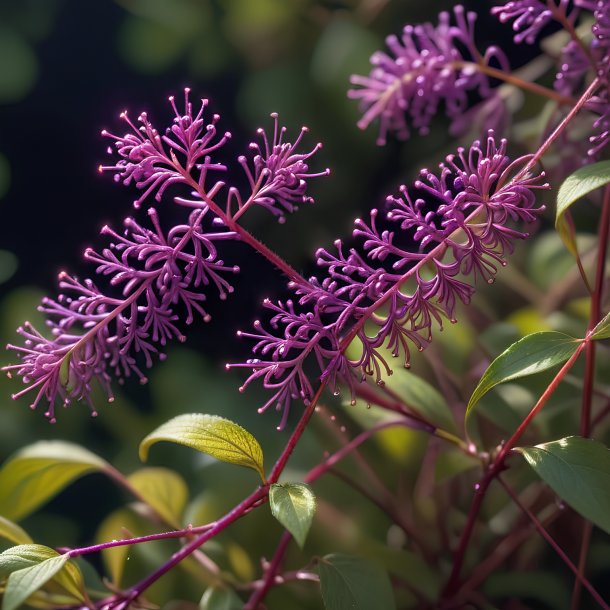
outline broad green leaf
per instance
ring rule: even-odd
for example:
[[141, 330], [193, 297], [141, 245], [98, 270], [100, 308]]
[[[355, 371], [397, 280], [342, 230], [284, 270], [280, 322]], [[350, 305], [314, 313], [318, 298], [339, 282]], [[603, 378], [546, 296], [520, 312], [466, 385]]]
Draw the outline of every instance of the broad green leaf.
[[86, 597], [82, 575], [79, 569], [74, 563], [70, 562], [67, 554], [61, 555], [52, 549], [41, 545], [30, 544], [13, 547], [0, 554], [0, 578], [8, 577], [2, 603], [2, 610], [12, 610], [19, 607], [25, 600], [48, 583], [52, 579], [77, 600], [86, 602]]
[[580, 168], [565, 179], [558, 191], [556, 215], [556, 228], [569, 251], [576, 256], [577, 252], [573, 228], [567, 220], [565, 214], [576, 201], [593, 191], [610, 183], [610, 159]]
[[[96, 544], [132, 537], [141, 534], [137, 530], [138, 524], [132, 512], [126, 509], [120, 509], [113, 512], [105, 518], [98, 529], [95, 539]], [[102, 559], [114, 586], [121, 587], [125, 565], [130, 549], [128, 545], [105, 548], [101, 552]]]
[[591, 338], [597, 340], [606, 339], [610, 338], [610, 312], [598, 323], [591, 334]]
[[168, 441], [184, 445], [210, 455], [218, 460], [250, 468], [258, 472], [264, 482], [265, 479], [262, 450], [257, 440], [247, 431], [236, 423], [219, 416], [203, 414], [185, 414], [176, 417], [163, 424], [150, 434], [141, 442], [139, 451], [141, 460], [146, 461], [150, 446], [160, 441]]
[[428, 382], [402, 367], [397, 367], [392, 376], [386, 379], [386, 385], [397, 397], [431, 423], [436, 426], [450, 432], [456, 432], [456, 424], [450, 409], [441, 393]]
[[33, 542], [29, 535], [20, 526], [5, 518], [0, 515], [0, 537], [8, 540], [18, 545], [25, 545], [33, 543]]
[[320, 581], [322, 596], [326, 610], [369, 610], [373, 608], [382, 608], [386, 610], [394, 610], [396, 606], [390, 581], [386, 572], [377, 564], [361, 558], [340, 554], [331, 554], [320, 559], [319, 566]]
[[491, 389], [498, 384], [511, 380], [539, 373], [562, 363], [569, 359], [578, 346], [579, 340], [559, 332], [550, 331], [531, 334], [514, 343], [493, 361], [483, 375], [471, 397], [466, 412], [467, 419], [477, 402]]
[[242, 610], [244, 603], [232, 589], [225, 589], [210, 587], [205, 592], [199, 604], [199, 610]]
[[142, 497], [145, 502], [150, 505], [165, 522], [176, 529], [180, 529], [183, 510], [188, 500], [188, 488], [182, 477], [174, 471], [164, 468], [144, 468], [129, 475], [128, 480], [130, 484]]
[[272, 484], [269, 491], [270, 508], [273, 515], [292, 535], [300, 547], [303, 547], [316, 510], [316, 498], [308, 485], [301, 483]]
[[575, 436], [531, 447], [514, 448], [521, 453], [536, 472], [553, 490], [561, 498], [575, 510], [594, 524], [610, 534], [610, 452], [606, 446], [594, 440]]
[[110, 466], [99, 457], [78, 445], [62, 441], [42, 441], [26, 447], [13, 456], [0, 470], [0, 514], [11, 520], [19, 520], [26, 516], [58, 493], [76, 479], [90, 472], [104, 470]]

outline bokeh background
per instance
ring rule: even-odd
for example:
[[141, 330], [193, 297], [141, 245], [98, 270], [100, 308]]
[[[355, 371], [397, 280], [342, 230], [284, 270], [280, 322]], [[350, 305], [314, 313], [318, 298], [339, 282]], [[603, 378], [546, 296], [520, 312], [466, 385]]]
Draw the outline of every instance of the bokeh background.
[[[161, 126], [171, 117], [166, 97], [190, 85], [194, 97], [210, 97], [212, 110], [222, 115], [222, 126], [234, 135], [225, 155], [235, 158], [249, 142], [257, 127], [270, 125], [269, 114], [275, 110], [294, 135], [303, 124], [310, 128], [309, 143], [324, 142], [324, 148], [313, 165], [332, 168], [332, 177], [316, 181], [311, 188], [317, 204], [305, 207], [281, 226], [263, 214], [247, 219], [248, 228], [305, 273], [312, 271], [312, 255], [317, 247], [349, 235], [352, 219], [379, 204], [402, 183], [413, 178], [419, 168], [439, 161], [450, 145], [447, 121], [440, 115], [428, 137], [377, 147], [375, 126], [362, 133], [356, 126], [358, 105], [346, 98], [350, 73], [368, 74], [370, 53], [383, 46], [384, 37], [408, 22], [435, 20], [437, 12], [453, 3], [395, 0], [0, 0], [0, 344], [19, 340], [13, 330], [26, 319], [43, 326], [35, 307], [44, 294], [55, 294], [57, 272], [64, 269], [83, 277], [92, 272], [80, 259], [85, 246], [103, 246], [97, 230], [106, 223], [117, 227], [132, 210], [134, 191], [115, 184], [109, 175], [99, 175], [96, 167], [107, 159], [101, 130], [124, 131], [118, 113], [127, 107], [134, 118], [143, 109]], [[57, 425], [50, 426], [39, 411], [31, 413], [27, 400], [10, 401], [20, 382], [0, 377], [0, 459], [39, 439], [64, 439], [84, 445], [128, 473], [139, 467], [136, 445], [151, 429], [175, 415], [188, 412], [216, 413], [236, 421], [257, 435], [271, 462], [288, 435], [276, 432], [277, 414], [256, 415], [262, 397], [255, 390], [239, 395], [240, 375], [224, 372], [224, 362], [244, 357], [246, 348], [235, 339], [235, 330], [248, 326], [259, 315], [262, 296], [283, 297], [283, 279], [261, 260], [238, 248], [231, 253], [244, 272], [236, 279], [236, 294], [225, 303], [211, 303], [212, 323], [192, 325], [185, 346], [170, 346], [167, 361], [153, 366], [149, 385], [126, 384], [111, 407], [100, 402], [98, 418], [92, 420], [85, 406], [76, 404], [59, 413]], [[90, 544], [105, 516], [127, 501], [124, 494], [100, 475], [90, 475], [77, 482], [23, 524], [37, 541], [51, 546]], [[172, 466], [187, 479], [191, 491], [190, 520], [197, 523], [217, 517], [256, 484], [250, 473], [200, 459], [182, 448], [160, 447], [153, 452], [153, 463]], [[321, 502], [311, 544], [322, 551], [330, 530], [345, 544], [372, 551], [372, 540], [386, 538], [388, 524], [347, 489], [332, 481], [321, 484], [318, 493], [333, 500]], [[225, 547], [218, 560], [246, 580], [259, 573], [258, 557], [271, 554], [281, 529], [266, 515], [235, 527], [222, 539]], [[405, 477], [415, 477], [422, 441], [416, 437], [389, 437], [385, 459], [399, 461]], [[315, 424], [320, 434], [306, 438], [294, 463], [295, 475], [321, 457], [330, 433], [323, 417]], [[483, 46], [497, 41], [511, 48], [511, 60], [518, 66], [527, 50], [511, 47], [510, 32], [483, 14], [478, 37]], [[164, 580], [155, 594], [162, 603], [180, 591], [183, 598], [195, 602], [203, 589], [179, 573]], [[133, 563], [145, 570], [159, 564], [171, 546], [150, 546], [134, 553]], [[446, 348], [459, 360], [467, 332], [456, 331]], [[320, 601], [305, 584], [298, 607], [317, 608]], [[271, 596], [270, 607], [285, 607], [280, 589]], [[0, 365], [15, 358], [2, 350]], [[357, 522], [366, 524], [366, 532], [353, 531]]]

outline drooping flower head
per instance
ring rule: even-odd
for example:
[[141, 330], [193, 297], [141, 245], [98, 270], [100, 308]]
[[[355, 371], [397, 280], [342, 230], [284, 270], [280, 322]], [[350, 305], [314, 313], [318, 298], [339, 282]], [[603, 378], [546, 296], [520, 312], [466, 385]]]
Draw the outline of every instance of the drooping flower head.
[[[310, 401], [321, 382], [337, 392], [343, 383], [353, 392], [361, 379], [371, 375], [378, 384], [392, 371], [383, 350], [401, 356], [408, 367], [410, 349], [423, 350], [432, 339], [432, 325], [442, 325], [444, 318], [454, 322], [456, 304], [469, 302], [477, 279], [492, 282], [498, 267], [506, 264], [505, 257], [512, 249], [515, 240], [528, 237], [515, 223], [532, 223], [543, 208], [536, 207], [535, 190], [549, 187], [542, 182], [543, 174], [531, 175], [518, 172], [526, 158], [510, 163], [504, 139], [498, 143], [491, 131], [485, 143], [477, 141], [467, 150], [461, 149], [440, 165], [438, 173], [424, 169], [412, 187], [401, 186], [399, 196], [388, 196], [385, 217], [391, 228], [379, 229], [379, 210], [372, 210], [370, 221], [356, 220], [353, 235], [361, 246], [347, 249], [338, 239], [333, 250], [320, 249], [316, 254], [321, 273], [305, 285], [292, 283], [294, 298], [284, 301], [265, 300], [264, 307], [272, 312], [269, 325], [256, 321], [252, 332], [239, 332], [240, 336], [254, 341], [254, 359], [226, 366], [250, 369], [250, 374], [240, 390], [259, 379], [271, 395], [260, 411], [274, 406], [282, 413], [280, 428], [285, 424], [292, 400]], [[406, 248], [403, 244], [415, 241], [416, 247]]]
[[469, 92], [476, 91], [483, 99], [490, 95], [489, 79], [479, 68], [494, 61], [502, 68], [507, 69], [508, 63], [503, 53], [496, 47], [489, 47], [484, 54], [480, 54], [475, 45], [474, 34], [475, 13], [465, 11], [461, 5], [454, 8], [454, 25], [449, 12], [441, 12], [437, 26], [430, 23], [405, 26], [401, 37], [391, 35], [385, 40], [390, 53], [378, 51], [371, 58], [372, 69], [369, 76], [353, 75], [350, 82], [357, 87], [348, 92], [350, 98], [360, 100], [364, 113], [357, 125], [363, 130], [375, 120], [379, 120], [379, 144], [385, 144], [388, 132], [394, 132], [398, 138], [405, 139], [409, 137], [412, 128], [423, 134], [427, 132], [431, 121], [442, 103], [448, 116], [453, 119], [457, 118], [467, 106]]
[[[185, 221], [163, 229], [159, 211], [149, 207], [147, 223], [128, 217], [121, 232], [105, 226], [100, 233], [109, 240], [108, 246], [100, 251], [88, 248], [83, 256], [94, 265], [98, 278], [82, 281], [64, 272], [59, 275], [59, 297], [43, 299], [39, 309], [47, 316], [48, 336], [27, 323], [18, 329], [24, 344], [7, 346], [18, 354], [20, 362], [2, 369], [21, 378], [26, 387], [13, 398], [33, 392], [32, 409], [42, 402], [49, 404], [45, 415], [54, 422], [56, 402], [66, 406], [73, 400], [86, 401], [94, 414], [91, 393], [96, 381], [113, 401], [112, 380], [133, 376], [145, 383], [143, 369], [152, 366], [154, 356], [172, 339], [185, 340], [181, 323], [191, 324], [197, 316], [207, 322], [210, 318], [204, 302], [211, 297], [225, 299], [234, 289], [228, 278], [239, 271], [238, 266], [225, 263], [220, 252], [226, 240], [242, 240], [244, 232], [235, 220], [251, 206], [260, 205], [280, 219], [299, 204], [312, 202], [306, 192], [309, 179], [329, 172], [310, 173], [307, 162], [320, 146], [304, 152], [299, 150], [304, 128], [294, 143], [286, 139], [285, 128], [279, 126], [277, 115], [273, 115], [273, 136], [270, 140], [262, 129], [257, 133], [263, 144], [251, 143], [249, 155], [238, 158], [238, 164], [246, 174], [248, 187], [243, 190], [209, 178], [211, 173], [228, 171], [227, 166], [214, 160], [212, 155], [226, 143], [230, 133], [217, 134], [218, 114], [207, 119], [205, 99], [195, 114], [187, 88], [183, 110], [179, 110], [172, 96], [169, 100], [175, 116], [168, 129], [158, 131], [145, 113], [140, 114], [138, 128], [124, 111], [121, 116], [130, 129], [123, 137], [103, 131], [114, 143], [109, 152], [120, 157], [114, 165], [101, 166], [101, 171], [113, 171], [117, 181], [134, 185], [142, 192], [135, 202], [136, 209], [151, 196], [160, 201], [168, 188], [180, 186], [173, 201], [186, 210]], [[108, 286], [102, 289], [97, 284], [106, 277]]]

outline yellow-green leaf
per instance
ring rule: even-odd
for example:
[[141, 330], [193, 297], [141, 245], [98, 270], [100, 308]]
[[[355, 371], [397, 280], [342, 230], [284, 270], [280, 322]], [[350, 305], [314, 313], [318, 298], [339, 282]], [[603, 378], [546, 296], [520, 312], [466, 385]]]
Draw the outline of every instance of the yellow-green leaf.
[[203, 414], [184, 414], [176, 417], [163, 424], [149, 435], [141, 442], [139, 451], [141, 460], [146, 461], [150, 446], [160, 441], [168, 441], [184, 445], [207, 454], [221, 461], [250, 468], [258, 472], [264, 482], [265, 480], [262, 449], [254, 436], [237, 424], [219, 416]]
[[0, 578], [8, 577], [2, 603], [2, 610], [13, 610], [18, 607], [33, 594], [47, 584], [51, 579], [77, 600], [85, 602], [87, 599], [82, 575], [77, 565], [69, 561], [68, 554], [61, 555], [49, 547], [35, 544], [14, 546], [0, 554]]
[[18, 545], [30, 544], [34, 542], [27, 533], [20, 526], [5, 518], [0, 515], [0, 537], [8, 540]]
[[77, 478], [94, 471], [102, 471], [110, 466], [96, 455], [78, 445], [62, 441], [41, 441], [23, 449], [6, 462], [0, 471], [0, 513], [10, 520], [19, 520], [26, 516], [58, 493]]
[[316, 498], [308, 485], [301, 483], [288, 483], [284, 484], [272, 484], [269, 491], [269, 501], [272, 514], [291, 534], [301, 548], [303, 547], [316, 510]]
[[610, 312], [599, 322], [593, 330], [591, 335], [591, 339], [597, 340], [606, 339], [610, 338]]
[[129, 475], [128, 479], [129, 483], [166, 523], [179, 530], [181, 526], [181, 519], [184, 508], [188, 500], [188, 488], [182, 477], [174, 471], [164, 468], [144, 468]]
[[[128, 509], [120, 509], [107, 516], [101, 524], [96, 534], [96, 544], [100, 544], [114, 540], [119, 540], [134, 536], [139, 535], [137, 522], [133, 514]], [[102, 559], [106, 568], [110, 575], [113, 585], [120, 587], [122, 581], [125, 565], [130, 548], [128, 545], [119, 546], [106, 548], [101, 551]]]

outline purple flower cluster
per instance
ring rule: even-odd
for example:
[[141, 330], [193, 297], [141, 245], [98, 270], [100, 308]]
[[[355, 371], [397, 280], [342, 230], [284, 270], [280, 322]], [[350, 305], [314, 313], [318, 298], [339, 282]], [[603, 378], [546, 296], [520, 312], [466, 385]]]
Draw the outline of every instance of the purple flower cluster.
[[[280, 428], [285, 424], [292, 399], [311, 401], [316, 389], [312, 374], [337, 393], [339, 381], [349, 386], [353, 399], [355, 386], [369, 375], [379, 383], [392, 371], [382, 351], [387, 348], [395, 357], [402, 353], [408, 367], [410, 346], [422, 351], [432, 338], [432, 326], [437, 323], [442, 328], [443, 319], [454, 321], [457, 302], [469, 303], [477, 279], [492, 282], [498, 266], [502, 266], [514, 240], [526, 238], [528, 234], [508, 225], [516, 222], [531, 223], [543, 209], [535, 206], [535, 189], [548, 188], [542, 181], [544, 174], [533, 176], [515, 172], [523, 159], [511, 163], [506, 153], [506, 140], [497, 144], [491, 131], [485, 143], [475, 141], [469, 150], [459, 149], [457, 154], [447, 157], [437, 174], [424, 169], [412, 188], [401, 187], [399, 196], [388, 196], [386, 217], [391, 229], [378, 229], [380, 212], [373, 209], [369, 221], [356, 219], [353, 236], [362, 243], [360, 248], [345, 249], [340, 241], [335, 242], [335, 250], [319, 249], [316, 262], [323, 271], [323, 278], [312, 277], [307, 285], [292, 283], [295, 299], [275, 303], [270, 300], [263, 302], [272, 315], [268, 326], [256, 320], [253, 332], [239, 332], [240, 336], [254, 341], [253, 350], [257, 358], [226, 366], [245, 368], [251, 371], [241, 390], [259, 378], [272, 395], [260, 412], [274, 406], [283, 413]], [[420, 246], [415, 249], [403, 247], [406, 236]]]
[[390, 53], [376, 52], [371, 58], [372, 70], [368, 76], [352, 76], [351, 82], [358, 87], [349, 91], [349, 98], [360, 100], [364, 113], [357, 125], [362, 129], [367, 128], [375, 119], [379, 119], [379, 144], [384, 144], [390, 130], [403, 140], [409, 137], [411, 124], [420, 134], [425, 134], [440, 104], [444, 103], [447, 115], [452, 119], [457, 119], [468, 105], [468, 92], [475, 91], [484, 99], [492, 94], [488, 76], [480, 69], [495, 61], [503, 70], [508, 68], [506, 57], [497, 47], [489, 47], [482, 56], [474, 44], [474, 27], [476, 13], [466, 12], [462, 6], [456, 6], [454, 10], [455, 26], [448, 11], [440, 13], [438, 26], [430, 23], [405, 26], [401, 37], [390, 36], [385, 40]]
[[111, 380], [134, 375], [144, 382], [143, 366], [150, 367], [160, 347], [175, 338], [182, 341], [186, 338], [179, 329], [178, 309], [185, 312], [185, 323], [190, 324], [196, 316], [210, 320], [203, 303], [211, 294], [223, 300], [234, 290], [226, 276], [239, 272], [238, 268], [223, 261], [218, 249], [224, 241], [242, 239], [242, 230], [234, 219], [252, 205], [262, 206], [280, 219], [299, 204], [313, 201], [306, 193], [307, 179], [328, 173], [310, 173], [306, 162], [319, 149], [319, 145], [309, 152], [298, 151], [304, 129], [294, 143], [284, 141], [285, 129], [279, 127], [276, 114], [272, 140], [261, 129], [262, 149], [258, 143], [251, 144], [249, 157], [239, 157], [238, 162], [246, 172], [249, 189], [247, 195], [234, 187], [226, 188], [223, 181], [209, 181], [210, 172], [227, 170], [226, 166], [212, 160], [211, 154], [223, 146], [231, 134], [218, 135], [216, 127], [219, 117], [214, 114], [209, 122], [204, 117], [207, 100], [194, 112], [186, 89], [184, 111], [180, 112], [171, 97], [174, 120], [161, 136], [144, 113], [139, 118], [140, 128], [133, 124], [125, 112], [121, 116], [131, 129], [125, 136], [116, 136], [104, 131], [103, 135], [111, 138], [119, 158], [116, 164], [99, 168], [115, 172], [115, 179], [126, 184], [134, 183], [143, 194], [134, 202], [137, 209], [151, 195], [159, 202], [168, 187], [175, 185], [186, 187], [188, 197], [175, 196], [174, 201], [188, 210], [187, 221], [163, 230], [157, 209], [148, 209], [149, 228], [132, 218], [125, 219], [123, 234], [105, 226], [101, 232], [111, 243], [100, 252], [87, 248], [85, 258], [96, 265], [96, 274], [109, 279], [109, 287], [102, 291], [92, 279], [81, 281], [64, 272], [59, 277], [60, 296], [56, 299], [45, 298], [39, 308], [46, 315], [50, 336], [46, 336], [27, 323], [17, 331], [24, 338], [23, 345], [9, 345], [20, 357], [20, 363], [3, 367], [9, 374], [16, 373], [27, 386], [13, 398], [33, 391], [32, 409], [45, 400], [49, 406], [45, 415], [54, 422], [56, 401], [66, 405], [72, 400], [85, 400], [96, 413], [90, 399], [94, 381], [98, 381], [112, 402]]

